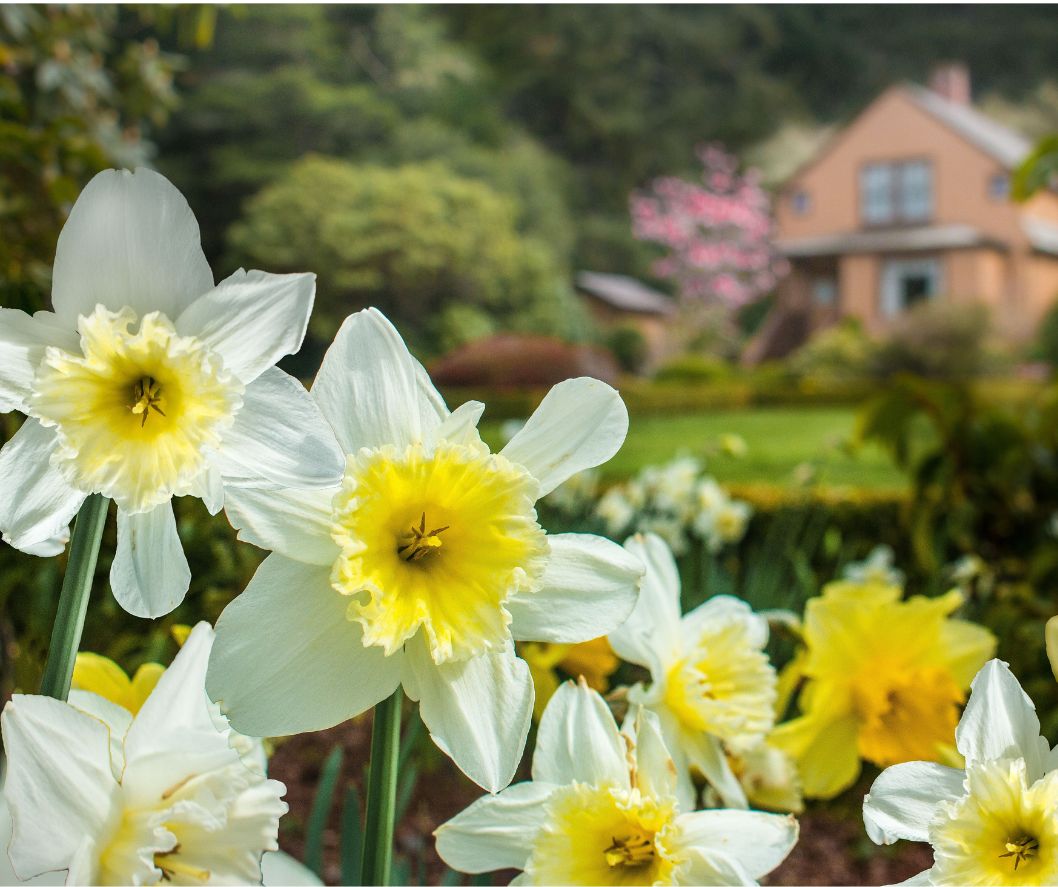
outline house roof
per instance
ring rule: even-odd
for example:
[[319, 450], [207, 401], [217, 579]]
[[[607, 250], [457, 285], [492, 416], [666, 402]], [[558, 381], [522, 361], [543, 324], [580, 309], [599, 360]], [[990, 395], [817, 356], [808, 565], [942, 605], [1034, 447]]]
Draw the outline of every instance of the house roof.
[[1021, 221], [1023, 231], [1027, 236], [1032, 247], [1037, 251], [1053, 255], [1058, 255], [1058, 225], [1031, 217], [1023, 217]]
[[1014, 130], [988, 117], [971, 106], [953, 102], [930, 90], [914, 84], [904, 84], [906, 92], [915, 104], [1008, 168], [1016, 167], [1032, 149], [1031, 142]]
[[668, 316], [674, 312], [675, 308], [671, 298], [633, 278], [623, 275], [586, 271], [577, 273], [576, 285], [579, 290], [618, 310], [634, 313]]
[[[798, 238], [789, 238], [778, 241], [777, 246], [781, 253], [790, 258], [800, 258], [846, 254], [903, 251], [909, 252], [972, 247], [986, 245], [1001, 247], [999, 243], [972, 226], [963, 224], [950, 224], [907, 228], [866, 231]], [[1058, 228], [1054, 234], [1058, 239]]]

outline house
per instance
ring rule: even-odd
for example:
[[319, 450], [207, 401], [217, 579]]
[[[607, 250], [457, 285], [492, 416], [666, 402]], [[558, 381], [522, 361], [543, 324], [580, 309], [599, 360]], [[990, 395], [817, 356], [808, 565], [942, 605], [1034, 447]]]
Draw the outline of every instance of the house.
[[935, 69], [929, 89], [908, 83], [891, 87], [825, 144], [779, 191], [776, 210], [779, 249], [790, 261], [791, 272], [778, 287], [776, 309], [755, 345], [755, 359], [780, 356], [813, 332], [848, 317], [858, 318], [869, 332], [880, 333], [912, 305], [940, 298], [958, 304], [982, 303], [990, 308], [994, 327], [1012, 342], [1030, 338], [1042, 314], [1058, 297], [1058, 194], [1046, 189], [1021, 205], [1009, 196], [1011, 172], [1031, 150], [1030, 141], [973, 108], [968, 68], [952, 63]]
[[676, 311], [673, 299], [629, 276], [587, 271], [581, 271], [576, 276], [576, 290], [583, 300], [597, 327], [605, 333], [627, 327], [634, 328], [642, 335], [647, 351], [647, 368], [656, 367], [671, 351], [669, 324]]

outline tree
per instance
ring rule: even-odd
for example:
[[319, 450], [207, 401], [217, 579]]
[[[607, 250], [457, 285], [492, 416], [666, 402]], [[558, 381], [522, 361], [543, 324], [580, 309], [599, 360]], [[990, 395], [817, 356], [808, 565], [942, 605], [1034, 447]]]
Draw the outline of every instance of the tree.
[[708, 146], [697, 151], [703, 166], [700, 184], [669, 176], [655, 180], [645, 191], [633, 193], [630, 203], [634, 234], [638, 239], [660, 244], [667, 252], [654, 266], [658, 276], [676, 281], [681, 299], [686, 307], [720, 305], [731, 309], [746, 305], [770, 291], [787, 267], [772, 245], [773, 227], [769, 197], [760, 185], [756, 171], [739, 172], [737, 161], [717, 146]]

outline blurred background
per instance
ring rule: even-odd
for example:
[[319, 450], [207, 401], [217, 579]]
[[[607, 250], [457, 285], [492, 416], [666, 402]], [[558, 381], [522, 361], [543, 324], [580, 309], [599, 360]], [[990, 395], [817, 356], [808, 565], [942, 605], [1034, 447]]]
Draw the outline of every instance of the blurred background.
[[[34, 311], [47, 305], [56, 237], [78, 192], [99, 169], [150, 165], [168, 176], [191, 202], [217, 279], [240, 267], [318, 273], [317, 305], [305, 348], [283, 365], [308, 383], [344, 316], [372, 304], [391, 317], [454, 406], [471, 397], [487, 402], [483, 435], [498, 446], [556, 381], [588, 373], [620, 387], [631, 412], [630, 439], [612, 463], [560, 490], [540, 510], [549, 530], [588, 529], [620, 539], [637, 528], [663, 533], [677, 551], [691, 602], [722, 591], [795, 612], [823, 585], [882, 546], [916, 594], [964, 588], [967, 615], [990, 626], [1055, 738], [1058, 692], [1043, 651], [1042, 622], [1058, 610], [1058, 398], [1052, 382], [1058, 349], [1058, 67], [1058, 13], [1046, 6], [630, 6], [19, 6], [0, 6], [0, 304]], [[127, 617], [104, 590], [113, 538], [105, 548], [84, 644], [130, 667], [173, 656], [172, 625], [216, 618], [262, 557], [194, 504], [177, 510], [193, 573], [192, 592], [173, 616], [150, 624]], [[359, 722], [278, 745], [272, 770], [291, 787], [282, 843], [334, 882], [342, 878], [342, 831], [352, 819], [371, 722]], [[883, 883], [927, 867], [913, 850], [868, 845], [858, 821], [863, 786], [806, 814], [803, 844], [772, 883]], [[0, 549], [0, 696], [38, 685], [64, 562], [35, 558]], [[429, 831], [476, 794], [415, 729], [408, 730], [398, 864], [407, 880], [459, 881], [434, 858]], [[707, 526], [657, 491], [713, 478], [735, 516]], [[771, 652], [780, 666], [793, 647], [778, 631]], [[7, 438], [21, 420], [5, 416]]]

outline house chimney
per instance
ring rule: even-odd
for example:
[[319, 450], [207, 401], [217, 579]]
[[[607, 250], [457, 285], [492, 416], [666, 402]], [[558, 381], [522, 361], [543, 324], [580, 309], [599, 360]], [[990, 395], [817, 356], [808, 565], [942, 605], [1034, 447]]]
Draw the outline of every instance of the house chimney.
[[971, 88], [969, 67], [964, 63], [958, 62], [947, 62], [935, 66], [931, 74], [929, 86], [932, 91], [951, 102], [962, 105], [971, 105]]

